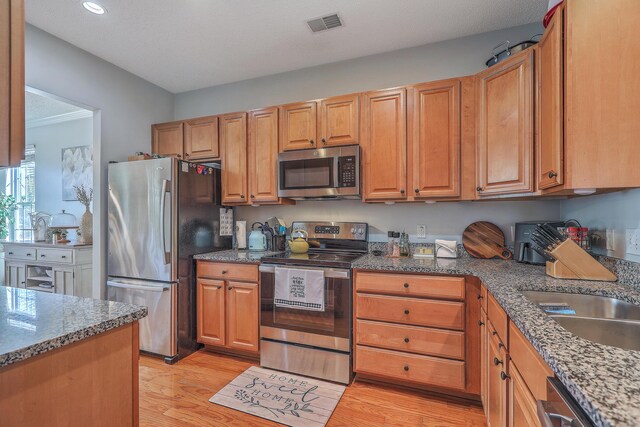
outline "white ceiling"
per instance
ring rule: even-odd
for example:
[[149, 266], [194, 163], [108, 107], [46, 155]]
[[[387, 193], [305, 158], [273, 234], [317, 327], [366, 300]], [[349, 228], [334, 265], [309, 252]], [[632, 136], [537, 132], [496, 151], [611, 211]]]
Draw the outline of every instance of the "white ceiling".
[[51, 98], [43, 96], [27, 91], [25, 94], [25, 120], [28, 122], [64, 115], [85, 110], [79, 107]]
[[[546, 10], [548, 0], [132, 0], [93, 0], [105, 6], [108, 13], [101, 16], [91, 14], [83, 8], [81, 0], [27, 0], [27, 22], [174, 93], [318, 65], [500, 29], [541, 20]], [[306, 25], [306, 20], [336, 12], [342, 17], [345, 27], [313, 34]]]

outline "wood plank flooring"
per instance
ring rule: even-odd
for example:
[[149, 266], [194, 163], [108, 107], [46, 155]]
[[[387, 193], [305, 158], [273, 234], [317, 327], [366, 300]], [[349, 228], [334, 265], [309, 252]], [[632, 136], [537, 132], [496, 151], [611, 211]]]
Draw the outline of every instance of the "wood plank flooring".
[[[275, 427], [279, 424], [211, 403], [207, 400], [248, 367], [257, 363], [201, 350], [171, 366], [165, 364], [162, 360], [141, 355], [140, 368], [140, 425], [146, 427], [226, 426]], [[470, 404], [449, 402], [443, 399], [405, 390], [360, 382], [356, 382], [348, 387], [329, 422], [329, 427], [418, 426], [434, 427], [447, 426], [480, 427], [486, 425], [482, 408]]]

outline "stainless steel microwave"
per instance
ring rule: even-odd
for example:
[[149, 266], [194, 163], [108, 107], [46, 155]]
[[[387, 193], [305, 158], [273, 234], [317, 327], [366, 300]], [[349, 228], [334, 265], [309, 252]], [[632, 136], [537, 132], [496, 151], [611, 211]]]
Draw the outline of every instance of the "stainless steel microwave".
[[287, 198], [298, 199], [360, 198], [360, 158], [359, 145], [346, 146], [321, 149], [298, 150], [281, 153], [278, 157], [278, 196]]

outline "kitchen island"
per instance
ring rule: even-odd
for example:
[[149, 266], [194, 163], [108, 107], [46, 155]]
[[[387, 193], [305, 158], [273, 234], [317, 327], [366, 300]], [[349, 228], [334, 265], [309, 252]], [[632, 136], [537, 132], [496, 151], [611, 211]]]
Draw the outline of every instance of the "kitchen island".
[[147, 315], [147, 308], [125, 304], [0, 286], [0, 412], [3, 426], [48, 425], [90, 425], [95, 426], [110, 425], [129, 426], [138, 424], [138, 321]]

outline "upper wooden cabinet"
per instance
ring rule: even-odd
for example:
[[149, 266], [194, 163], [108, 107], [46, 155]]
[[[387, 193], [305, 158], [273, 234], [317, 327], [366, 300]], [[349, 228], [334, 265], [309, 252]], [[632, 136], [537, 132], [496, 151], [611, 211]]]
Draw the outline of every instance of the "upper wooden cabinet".
[[278, 202], [277, 162], [278, 150], [278, 107], [249, 111], [249, 148], [248, 152], [250, 203], [271, 203]]
[[316, 102], [305, 102], [280, 106], [280, 151], [284, 151], [313, 148], [316, 148]]
[[339, 96], [326, 99], [320, 101], [319, 114], [319, 129], [318, 138], [320, 141], [319, 148], [334, 146], [357, 144], [359, 143], [359, 94], [353, 94], [351, 95]]
[[456, 79], [442, 81], [418, 85], [411, 88], [409, 94], [409, 155], [411, 172], [408, 177], [409, 191], [413, 191], [413, 198], [460, 197], [460, 173], [461, 151], [460, 126], [460, 81]]
[[363, 95], [362, 134], [363, 182], [363, 197], [365, 201], [406, 200], [407, 196], [406, 187], [407, 135], [406, 88], [396, 88], [387, 90], [368, 92]]
[[223, 204], [231, 204], [235, 205], [244, 204], [248, 204], [249, 200], [247, 196], [248, 190], [247, 149], [247, 114], [243, 112], [238, 113], [233, 113], [220, 116], [219, 131], [219, 135], [222, 152], [222, 200]]
[[183, 122], [173, 122], [169, 123], [159, 124], [152, 125], [152, 153], [167, 156], [174, 156], [179, 158], [183, 158], [183, 132], [184, 126]]
[[184, 155], [185, 159], [190, 161], [215, 159], [220, 157], [219, 149], [218, 128], [218, 116], [210, 116], [184, 121]]
[[554, 187], [563, 183], [564, 177], [563, 152], [563, 122], [564, 118], [563, 97], [563, 13], [562, 7], [557, 10], [538, 45], [535, 64], [536, 74], [536, 141], [537, 185], [540, 190]]
[[529, 193], [534, 191], [533, 169], [533, 122], [534, 118], [533, 99], [533, 67], [534, 53], [533, 49], [529, 49], [484, 71], [477, 76], [478, 109], [477, 174], [478, 192], [480, 196], [491, 195]]
[[24, 0], [7, 0], [0, 2], [0, 167], [19, 166], [20, 161], [24, 159], [25, 147], [25, 78], [24, 53], [25, 45], [24, 41], [25, 33]]

